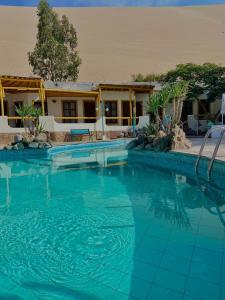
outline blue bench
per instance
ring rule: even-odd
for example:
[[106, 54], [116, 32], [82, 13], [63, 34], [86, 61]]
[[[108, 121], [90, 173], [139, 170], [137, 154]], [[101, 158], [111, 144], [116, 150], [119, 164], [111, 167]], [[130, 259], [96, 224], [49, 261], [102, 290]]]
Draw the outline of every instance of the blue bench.
[[73, 137], [77, 137], [82, 138], [82, 136], [89, 136], [89, 142], [91, 137], [92, 137], [92, 135], [89, 129], [71, 129], [70, 132], [70, 136], [72, 141], [73, 139]]

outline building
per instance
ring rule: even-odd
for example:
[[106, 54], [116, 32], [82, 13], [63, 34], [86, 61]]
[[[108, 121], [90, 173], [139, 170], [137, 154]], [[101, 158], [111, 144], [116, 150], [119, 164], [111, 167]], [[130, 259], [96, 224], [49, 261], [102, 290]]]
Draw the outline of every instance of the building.
[[11, 141], [15, 133], [20, 133], [24, 131], [20, 117], [16, 114], [16, 108], [22, 104], [27, 104], [36, 106], [41, 108], [42, 114], [41, 121], [44, 125], [46, 130], [49, 131], [53, 139], [57, 141], [66, 141], [71, 129], [88, 129], [95, 132], [99, 137], [104, 133], [111, 137], [117, 137], [123, 131], [125, 131], [132, 126], [137, 126], [142, 127], [148, 123], [149, 118], [147, 114], [147, 103], [154, 88], [153, 84], [147, 83], [134, 82], [124, 83], [86, 83], [64, 82], [45, 82], [41, 79], [32, 77], [0, 76], [0, 137], [6, 142]]

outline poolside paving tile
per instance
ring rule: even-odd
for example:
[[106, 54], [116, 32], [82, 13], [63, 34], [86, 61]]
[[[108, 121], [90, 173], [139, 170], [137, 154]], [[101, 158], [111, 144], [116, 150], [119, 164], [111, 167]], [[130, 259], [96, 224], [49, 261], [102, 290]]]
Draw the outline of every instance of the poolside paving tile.
[[150, 300], [182, 300], [183, 295], [174, 291], [169, 290], [162, 287], [156, 285], [152, 285], [150, 293], [147, 299]]
[[153, 283], [158, 284], [158, 285], [171, 290], [178, 292], [183, 293], [184, 291], [186, 280], [186, 276], [178, 274], [174, 272], [166, 271], [168, 270], [159, 269], [155, 279]]
[[187, 282], [187, 284], [185, 294], [188, 296], [199, 298], [205, 300], [218, 300], [220, 297], [220, 286], [215, 284], [212, 284], [208, 282], [192, 278], [189, 278]]

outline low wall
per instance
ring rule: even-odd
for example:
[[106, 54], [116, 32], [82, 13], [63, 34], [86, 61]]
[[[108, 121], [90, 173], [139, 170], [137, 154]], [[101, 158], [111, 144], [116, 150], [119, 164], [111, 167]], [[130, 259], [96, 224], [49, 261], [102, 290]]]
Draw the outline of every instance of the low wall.
[[[58, 142], [63, 142], [70, 141], [70, 135], [69, 133], [71, 129], [89, 129], [90, 131], [95, 133], [93, 139], [102, 139], [102, 135], [103, 131], [107, 138], [113, 139], [121, 136], [121, 132], [125, 132], [129, 130], [132, 126], [107, 125], [105, 117], [98, 119], [96, 123], [56, 123], [54, 116], [41, 116], [39, 119], [41, 124], [44, 126], [45, 130], [49, 132], [52, 140]], [[8, 118], [8, 116], [0, 117], [0, 144], [8, 144], [12, 142], [15, 134], [20, 134], [25, 133], [24, 128], [13, 128], [8, 125]], [[134, 127], [138, 129], [149, 124], [149, 116], [140, 116], [138, 125]], [[89, 137], [83, 137], [84, 140], [89, 140]]]

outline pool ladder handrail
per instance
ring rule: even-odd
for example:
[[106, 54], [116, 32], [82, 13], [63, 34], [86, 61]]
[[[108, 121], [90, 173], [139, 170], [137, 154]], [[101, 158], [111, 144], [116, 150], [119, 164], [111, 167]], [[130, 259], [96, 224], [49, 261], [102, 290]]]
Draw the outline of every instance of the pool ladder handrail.
[[221, 130], [221, 132], [218, 138], [218, 140], [214, 149], [212, 157], [208, 165], [207, 172], [208, 179], [210, 179], [211, 175], [211, 171], [219, 148], [224, 134], [225, 132], [225, 126], [223, 125], [224, 126], [220, 125], [222, 126], [217, 126], [209, 129], [206, 134], [204, 138], [204, 140], [201, 146], [198, 157], [195, 164], [195, 171], [197, 175], [198, 173], [198, 168], [200, 160], [201, 159], [203, 155], [202, 154], [207, 140], [210, 134], [215, 131], [220, 130]]

